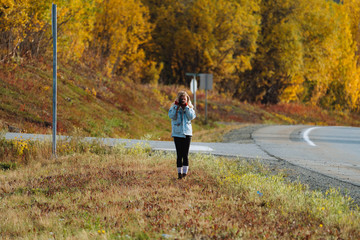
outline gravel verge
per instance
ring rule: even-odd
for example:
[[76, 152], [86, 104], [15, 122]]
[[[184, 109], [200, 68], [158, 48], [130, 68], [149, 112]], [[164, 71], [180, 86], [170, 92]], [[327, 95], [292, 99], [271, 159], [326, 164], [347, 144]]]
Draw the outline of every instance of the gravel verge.
[[[356, 205], [360, 206], [360, 186], [355, 185], [311, 170], [304, 168], [288, 162], [284, 159], [279, 158], [275, 156], [270, 155], [277, 160], [273, 161], [258, 159], [246, 159], [249, 161], [259, 161], [271, 170], [274, 174], [281, 172], [285, 173], [285, 179], [291, 182], [300, 182], [305, 185], [311, 190], [319, 190], [324, 193], [330, 188], [336, 188], [339, 192], [345, 196], [350, 196], [354, 201], [354, 206]], [[245, 144], [252, 143], [256, 144], [252, 137], [252, 133], [261, 128], [267, 125], [252, 125], [241, 128], [233, 130], [223, 136], [223, 142], [229, 142], [241, 144]]]

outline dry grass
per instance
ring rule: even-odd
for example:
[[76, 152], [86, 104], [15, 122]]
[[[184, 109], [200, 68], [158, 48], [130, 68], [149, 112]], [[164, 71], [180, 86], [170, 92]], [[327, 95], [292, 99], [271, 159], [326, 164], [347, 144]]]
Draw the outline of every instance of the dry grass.
[[360, 235], [360, 210], [350, 210], [350, 199], [346, 199], [331, 189], [327, 197], [317, 192], [310, 192], [302, 185], [285, 183], [281, 175], [271, 176], [261, 165], [223, 159], [202, 155], [191, 155], [191, 167], [189, 176], [183, 180], [176, 180], [175, 156], [171, 154], [155, 153], [141, 147], [129, 149], [118, 147], [95, 155], [88, 150], [81, 154], [74, 153], [60, 157], [56, 160], [39, 157], [13, 170], [2, 171], [0, 177], [0, 230], [2, 239], [187, 239], [234, 239], [238, 238], [251, 239], [330, 239], [335, 238], [358, 239]]

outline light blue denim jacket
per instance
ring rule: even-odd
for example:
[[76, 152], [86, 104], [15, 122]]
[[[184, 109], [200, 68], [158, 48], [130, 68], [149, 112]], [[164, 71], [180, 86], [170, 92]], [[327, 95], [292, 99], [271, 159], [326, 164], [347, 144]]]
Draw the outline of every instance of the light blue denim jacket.
[[171, 118], [172, 132], [172, 137], [181, 137], [185, 139], [186, 135], [192, 136], [192, 129], [191, 120], [192, 120], [196, 117], [195, 110], [186, 106], [184, 110], [180, 107], [177, 114], [177, 119], [176, 116], [176, 110], [178, 106], [174, 104], [169, 110], [168, 116]]

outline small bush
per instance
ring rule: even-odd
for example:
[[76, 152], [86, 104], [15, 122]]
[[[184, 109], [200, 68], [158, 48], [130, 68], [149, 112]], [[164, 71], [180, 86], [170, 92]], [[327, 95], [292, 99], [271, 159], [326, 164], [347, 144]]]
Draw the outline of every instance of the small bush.
[[14, 162], [22, 164], [27, 164], [34, 156], [37, 148], [35, 146], [35, 142], [28, 140], [22, 139], [6, 140], [5, 138], [1, 138], [0, 141], [0, 162]]
[[0, 169], [3, 170], [10, 170], [15, 169], [17, 168], [17, 164], [12, 162], [5, 163], [1, 162], [0, 163]]

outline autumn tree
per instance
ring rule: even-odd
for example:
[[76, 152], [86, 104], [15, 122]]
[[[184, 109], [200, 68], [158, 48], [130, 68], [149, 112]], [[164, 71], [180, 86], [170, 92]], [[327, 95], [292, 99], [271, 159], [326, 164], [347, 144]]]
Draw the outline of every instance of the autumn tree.
[[27, 37], [23, 27], [25, 25], [30, 21], [28, 14], [28, 10], [30, 6], [29, 0], [28, 1], [24, 1], [20, 4], [13, 0], [5, 0], [0, 3], [0, 60], [3, 61], [8, 57], [12, 57], [19, 54], [20, 50], [20, 45], [24, 40]]
[[[58, 5], [58, 32], [59, 54], [65, 56], [72, 56], [74, 53], [78, 58], [84, 49], [86, 30], [83, 25], [89, 25], [88, 23], [84, 23], [84, 19], [89, 19], [90, 14], [86, 11], [92, 7], [90, 2], [83, 0], [59, 0], [55, 1], [43, 0], [26, 0], [22, 1], [4, 0], [0, 5], [0, 33], [1, 37], [0, 44], [0, 57], [4, 60], [9, 57], [14, 56], [24, 57], [25, 56], [36, 57], [42, 55], [50, 49], [51, 43], [51, 6], [53, 2]], [[80, 44], [84, 46], [79, 48]]]
[[148, 22], [149, 16], [148, 9], [137, 0], [104, 0], [96, 6], [98, 10], [95, 15], [96, 20], [92, 32], [92, 41], [91, 39], [89, 50], [92, 51], [99, 60], [97, 64], [109, 74], [125, 75], [130, 76], [134, 79], [140, 79], [144, 66], [146, 68], [145, 53], [142, 47], [151, 37], [150, 33], [152, 29], [152, 25]]
[[347, 15], [351, 25], [350, 27], [351, 29], [352, 38], [354, 42], [356, 45], [357, 65], [358, 66], [360, 66], [360, 57], [359, 59], [360, 53], [360, 24], [359, 26], [360, 20], [360, 1], [356, 0], [343, 0], [342, 3], [344, 7], [343, 10]]
[[[359, 26], [360, 18], [360, 2], [353, 0], [344, 0], [341, 5], [339, 5], [343, 21], [341, 21], [342, 25], [342, 32], [346, 34], [339, 34], [340, 42], [347, 48], [344, 52], [347, 57], [346, 59], [342, 61], [343, 66], [339, 69], [344, 72], [348, 73], [344, 83], [345, 89], [345, 94], [341, 95], [346, 97], [346, 102], [348, 107], [353, 110], [360, 110], [360, 24]], [[352, 39], [350, 40], [345, 36], [351, 35]]]
[[152, 34], [153, 39], [151, 47], [148, 51], [152, 56], [156, 56], [156, 60], [164, 63], [164, 69], [161, 76], [164, 83], [185, 83], [185, 72], [209, 72], [214, 73], [216, 81], [221, 85], [220, 83], [229, 90], [231, 84], [237, 80], [236, 76], [236, 72], [250, 68], [250, 60], [254, 53], [256, 48], [255, 43], [257, 37], [258, 23], [259, 23], [255, 13], [258, 9], [257, 1], [202, 0], [192, 1], [162, 1], [150, 0], [145, 2], [148, 4], [151, 11], [152, 20], [156, 26]]
[[[352, 108], [357, 98], [352, 92], [358, 92], [358, 87], [355, 64], [356, 60], [349, 19], [344, 12], [343, 6], [330, 1], [314, 0], [305, 2], [294, 0], [267, 0], [261, 2], [261, 31], [257, 42], [258, 46], [256, 56], [253, 60], [251, 69], [240, 75], [240, 86], [238, 92], [239, 99], [274, 104], [279, 102], [302, 101], [334, 108], [348, 107]], [[351, 91], [349, 86], [353, 86], [355, 90]]]
[[305, 55], [304, 56], [304, 83], [305, 91], [304, 93], [305, 101], [309, 101], [313, 104], [318, 104], [328, 108], [353, 108], [354, 96], [351, 88], [359, 89], [357, 81], [356, 59], [355, 57], [356, 47], [352, 39], [350, 24], [349, 20], [343, 6], [332, 2], [313, 0], [311, 5], [307, 6], [307, 13], [304, 17], [302, 23], [303, 39]]
[[[285, 93], [287, 88], [292, 87], [295, 92], [297, 91], [297, 86], [301, 85], [302, 79], [301, 79], [303, 63], [303, 48], [301, 34], [301, 27], [299, 20], [302, 14], [302, 1], [294, 0], [263, 0], [261, 3], [261, 28], [259, 37], [257, 41], [258, 46], [256, 56], [253, 60], [251, 69], [240, 75], [241, 81], [237, 94], [242, 100], [255, 101], [260, 101], [264, 103], [276, 103], [280, 101], [281, 95]], [[287, 94], [291, 99], [294, 94], [288, 91]]]

